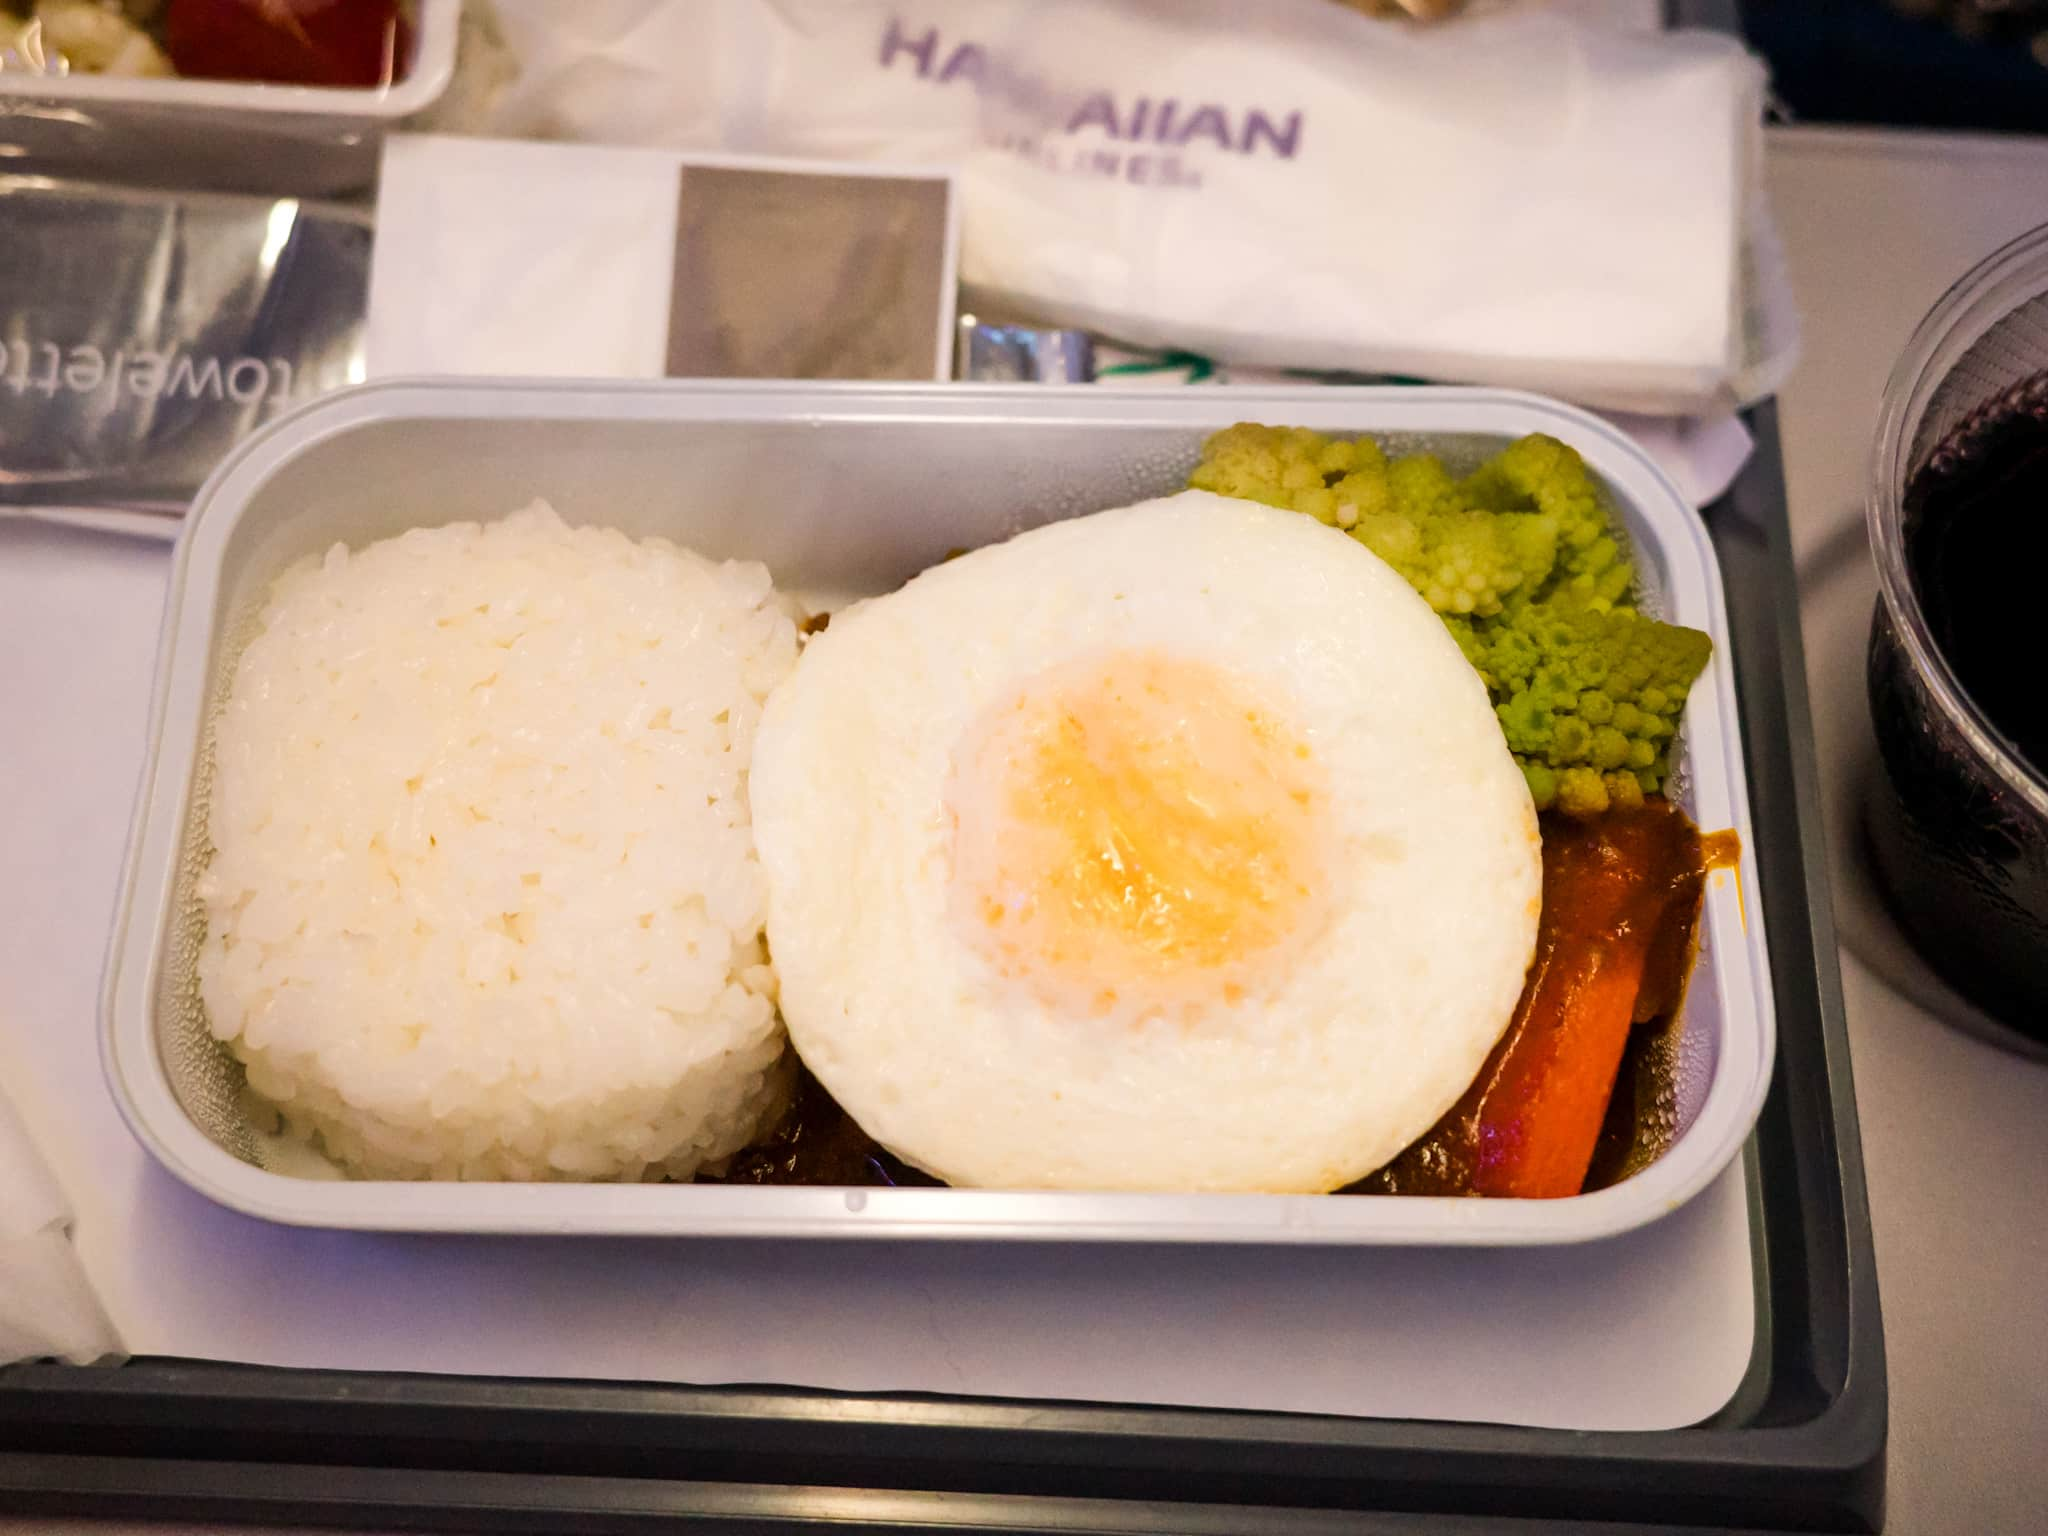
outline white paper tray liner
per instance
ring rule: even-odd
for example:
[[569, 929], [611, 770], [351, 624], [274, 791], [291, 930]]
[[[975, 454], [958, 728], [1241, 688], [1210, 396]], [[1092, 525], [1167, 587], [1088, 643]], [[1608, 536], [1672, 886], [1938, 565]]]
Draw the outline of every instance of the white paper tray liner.
[[1542, 1251], [1082, 1249], [399, 1237], [278, 1227], [215, 1207], [159, 1169], [126, 1131], [101, 1079], [91, 1019], [142, 744], [168, 553], [158, 546], [24, 523], [0, 524], [0, 652], [20, 660], [0, 677], [0, 703], [18, 729], [0, 749], [21, 877], [0, 881], [0, 1072], [77, 1209], [77, 1242], [91, 1278], [133, 1351], [291, 1366], [907, 1390], [1470, 1420], [1577, 1429], [1660, 1430], [1694, 1422], [1723, 1406], [1740, 1382], [1755, 1342], [1750, 1236], [1739, 1165], [1672, 1217], [1607, 1242]]

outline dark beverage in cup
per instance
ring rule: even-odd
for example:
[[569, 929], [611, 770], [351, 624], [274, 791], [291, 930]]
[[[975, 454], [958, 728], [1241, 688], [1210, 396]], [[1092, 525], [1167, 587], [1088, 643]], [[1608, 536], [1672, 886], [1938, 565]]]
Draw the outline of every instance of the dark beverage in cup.
[[1923, 955], [1956, 989], [2009, 1026], [2048, 1039], [2048, 690], [2034, 661], [2048, 627], [2048, 232], [2037, 232], [1999, 253], [1959, 283], [1922, 324], [1892, 380], [1880, 433], [1868, 515], [1881, 586], [1869, 651], [1869, 695], [1883, 770], [1865, 806], [1871, 853], [1887, 900]]

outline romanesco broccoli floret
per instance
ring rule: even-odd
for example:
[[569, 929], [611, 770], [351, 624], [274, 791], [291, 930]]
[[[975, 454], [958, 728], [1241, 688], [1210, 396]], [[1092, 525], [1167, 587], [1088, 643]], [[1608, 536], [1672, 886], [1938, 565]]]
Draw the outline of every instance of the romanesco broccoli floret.
[[1635, 805], [1662, 787], [1678, 714], [1711, 649], [1707, 635], [1642, 617], [1628, 603], [1634, 575], [1625, 543], [1608, 520], [1598, 486], [1578, 454], [1554, 437], [1521, 438], [1460, 481], [1433, 455], [1414, 454], [1390, 461], [1373, 440], [1344, 441], [1305, 429], [1240, 424], [1210, 438], [1190, 485], [1304, 512], [1350, 533], [1403, 576], [1435, 608], [1486, 684], [1511, 751], [1523, 768], [1537, 806], [1585, 817]]
[[1526, 581], [1530, 566], [1541, 562], [1546, 545], [1540, 534], [1527, 540], [1488, 514], [1459, 510], [1444, 511], [1419, 519], [1399, 509], [1359, 512], [1351, 529], [1353, 535], [1400, 573], [1442, 616], [1498, 614], [1507, 598]]
[[1669, 748], [1688, 689], [1709, 658], [1710, 642], [1705, 633], [1653, 620], [1632, 611], [1595, 609], [1567, 599], [1530, 605], [1505, 623], [1477, 632], [1464, 647], [1488, 685], [1510, 750], [1523, 765], [1539, 809], [1555, 806], [1576, 815], [1599, 814], [1612, 804], [1631, 805], [1663, 788]]
[[1551, 520], [1537, 515], [1502, 517], [1470, 506], [1461, 486], [1434, 456], [1419, 454], [1363, 467], [1335, 482], [1336, 521], [1401, 573], [1441, 615], [1491, 615], [1499, 612], [1506, 601], [1545, 579], [1556, 562], [1556, 538]]
[[1385, 465], [1377, 477], [1355, 472], [1332, 487], [1339, 500], [1336, 521], [1403, 575], [1441, 615], [1496, 614], [1509, 594], [1527, 579], [1529, 556], [1539, 547], [1513, 536], [1499, 518], [1467, 508], [1459, 484], [1433, 455], [1411, 455]]
[[[1305, 428], [1279, 428], [1246, 422], [1213, 435], [1205, 445], [1201, 461], [1189, 480], [1192, 487], [1308, 513], [1327, 523], [1335, 523], [1336, 498], [1329, 489], [1331, 483], [1361, 467], [1360, 444], [1330, 438]], [[1382, 471], [1385, 462], [1376, 445], [1365, 443], [1371, 458]]]
[[[1469, 476], [1464, 487], [1470, 503], [1498, 513], [1536, 513], [1552, 520], [1558, 543], [1555, 588], [1568, 589], [1592, 607], [1609, 607], [1625, 599], [1634, 576], [1622, 544], [1610, 526], [1596, 485], [1579, 454], [1557, 439], [1534, 433], [1516, 441]], [[1548, 590], [1530, 595], [1545, 598], [1555, 594]]]

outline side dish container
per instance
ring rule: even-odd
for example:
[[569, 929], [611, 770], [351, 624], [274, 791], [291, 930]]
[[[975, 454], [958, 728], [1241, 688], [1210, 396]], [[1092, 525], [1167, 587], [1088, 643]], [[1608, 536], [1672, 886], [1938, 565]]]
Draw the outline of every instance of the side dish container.
[[0, 157], [13, 172], [297, 196], [333, 196], [362, 190], [374, 179], [383, 132], [440, 100], [454, 73], [462, 0], [418, 0], [410, 59], [404, 71], [386, 85], [366, 88], [309, 87], [257, 82], [83, 74], [55, 76], [15, 69], [0, 70]]
[[[101, 1041], [110, 1088], [136, 1136], [176, 1176], [221, 1204], [274, 1221], [326, 1227], [493, 1232], [1358, 1244], [1545, 1244], [1588, 1240], [1645, 1224], [1697, 1194], [1739, 1151], [1762, 1106], [1774, 1052], [1774, 1021], [1723, 598], [1713, 547], [1696, 514], [1641, 449], [1599, 418], [1537, 397], [1470, 389], [1229, 389], [1169, 393], [993, 387], [389, 382], [326, 397], [246, 442], [203, 488], [182, 533], [167, 600], [146, 763], [105, 978]], [[1548, 432], [1575, 446], [1604, 482], [1635, 545], [1646, 608], [1713, 636], [1715, 656], [1687, 702], [1674, 787], [1702, 829], [1735, 828], [1745, 844], [1739, 865], [1708, 879], [1695, 968], [1680, 1023], [1676, 1135], [1660, 1159], [1609, 1189], [1556, 1201], [1317, 1196], [1179, 1195], [670, 1185], [393, 1183], [346, 1180], [305, 1149], [266, 1138], [245, 1111], [239, 1070], [206, 1030], [193, 974], [202, 921], [193, 887], [206, 859], [207, 729], [252, 614], [283, 567], [340, 541], [356, 546], [417, 525], [496, 517], [543, 496], [567, 519], [669, 537], [713, 556], [762, 559], [786, 588], [832, 600], [885, 591], [957, 548], [1178, 488], [1207, 433], [1244, 418], [1379, 435], [1472, 462], [1522, 433]]]

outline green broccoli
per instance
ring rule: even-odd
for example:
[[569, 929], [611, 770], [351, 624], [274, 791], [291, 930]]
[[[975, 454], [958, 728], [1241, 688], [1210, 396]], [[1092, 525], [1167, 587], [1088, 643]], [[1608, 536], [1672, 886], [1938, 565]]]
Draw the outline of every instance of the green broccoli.
[[1643, 617], [1629, 603], [1634, 574], [1624, 540], [1609, 522], [1598, 486], [1576, 452], [1543, 434], [1521, 438], [1460, 481], [1433, 455], [1416, 453], [1391, 461], [1372, 439], [1345, 441], [1313, 431], [1245, 423], [1211, 436], [1189, 485], [1303, 512], [1356, 538], [1401, 574], [1439, 614], [1486, 684], [1511, 751], [1524, 771], [1537, 807], [1585, 817], [1635, 805], [1661, 789], [1668, 772], [1668, 751], [1687, 692], [1711, 653], [1707, 635]]

